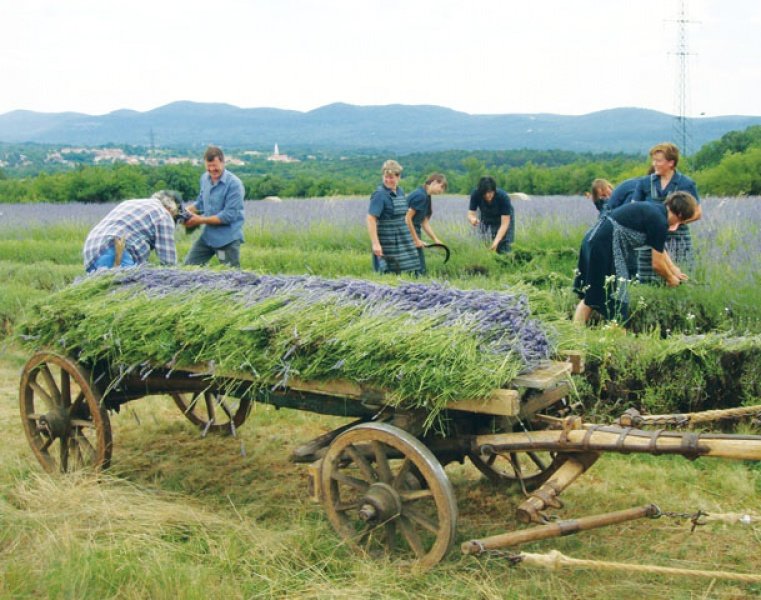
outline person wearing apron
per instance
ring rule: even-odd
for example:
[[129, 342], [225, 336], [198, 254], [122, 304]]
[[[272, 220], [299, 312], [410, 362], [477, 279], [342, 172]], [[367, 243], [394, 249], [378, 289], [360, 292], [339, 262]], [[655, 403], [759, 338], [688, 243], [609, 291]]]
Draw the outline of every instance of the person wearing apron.
[[408, 208], [403, 189], [399, 185], [402, 169], [401, 165], [393, 160], [388, 160], [383, 163], [382, 172], [383, 181], [371, 196], [367, 219], [368, 232], [371, 240], [373, 257], [373, 267], [376, 272], [383, 273], [389, 272], [398, 273], [409, 272], [420, 273], [420, 262], [417, 249], [405, 221]]
[[639, 247], [645, 245], [652, 249], [652, 269], [662, 277], [669, 286], [675, 287], [688, 278], [672, 262], [664, 251], [667, 233], [693, 218], [697, 205], [696, 199], [686, 192], [676, 192], [668, 197], [663, 204], [639, 202], [626, 204], [602, 217], [585, 235], [580, 249], [578, 266], [573, 286], [580, 299], [574, 315], [574, 322], [586, 323], [594, 309], [607, 320], [617, 319], [624, 323], [628, 320], [629, 296], [628, 289], [631, 277], [628, 271], [627, 257]]
[[422, 230], [426, 233], [435, 244], [442, 244], [429, 223], [432, 216], [432, 195], [440, 194], [447, 190], [447, 179], [442, 173], [434, 173], [429, 176], [424, 184], [407, 196], [407, 202], [408, 208], [405, 220], [418, 252], [420, 263], [420, 274], [426, 274], [426, 266], [424, 252], [425, 243], [421, 240]]
[[[668, 195], [677, 191], [686, 191], [696, 199], [698, 206], [695, 215], [689, 222], [695, 221], [701, 218], [700, 198], [694, 181], [676, 170], [679, 159], [679, 149], [672, 143], [661, 143], [650, 149], [650, 156], [653, 170], [652, 174], [639, 180], [632, 197], [632, 201], [647, 201], [663, 203]], [[690, 230], [685, 223], [674, 231], [669, 232], [666, 243], [666, 250], [674, 262], [686, 270], [690, 270], [694, 263]], [[638, 280], [643, 283], [650, 283], [659, 279], [652, 269], [651, 253], [649, 248], [638, 249]]]
[[478, 228], [480, 234], [490, 242], [490, 250], [503, 254], [509, 253], [514, 239], [515, 225], [514, 210], [508, 194], [504, 190], [497, 188], [495, 179], [489, 176], [480, 178], [477, 189], [471, 193], [468, 215], [468, 219], [472, 226]]

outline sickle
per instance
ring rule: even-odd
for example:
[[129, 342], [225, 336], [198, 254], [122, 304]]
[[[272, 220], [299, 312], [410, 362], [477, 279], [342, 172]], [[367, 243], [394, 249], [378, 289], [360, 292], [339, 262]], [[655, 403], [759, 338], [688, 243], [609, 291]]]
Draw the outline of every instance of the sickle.
[[428, 244], [424, 247], [425, 249], [432, 248], [439, 248], [443, 249], [445, 253], [444, 264], [449, 260], [451, 252], [449, 248], [445, 244], [435, 243], [433, 244]]

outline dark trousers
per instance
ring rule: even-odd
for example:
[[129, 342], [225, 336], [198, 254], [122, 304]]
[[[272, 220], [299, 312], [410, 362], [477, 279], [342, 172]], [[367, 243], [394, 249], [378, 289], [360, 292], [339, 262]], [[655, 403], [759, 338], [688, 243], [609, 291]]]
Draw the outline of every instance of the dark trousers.
[[217, 256], [220, 263], [231, 267], [240, 268], [240, 240], [233, 241], [229, 244], [218, 248], [214, 248], [208, 245], [199, 237], [194, 243], [184, 261], [184, 265], [205, 265], [213, 256]]

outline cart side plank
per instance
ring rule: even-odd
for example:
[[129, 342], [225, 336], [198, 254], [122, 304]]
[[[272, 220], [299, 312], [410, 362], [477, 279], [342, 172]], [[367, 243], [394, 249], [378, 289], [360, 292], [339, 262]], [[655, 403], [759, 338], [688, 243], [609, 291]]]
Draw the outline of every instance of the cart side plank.
[[[343, 398], [358, 401], [364, 404], [381, 406], [389, 404], [386, 393], [383, 389], [346, 380], [337, 379], [324, 381], [304, 380], [297, 377], [289, 377], [286, 386], [289, 391]], [[521, 395], [517, 389], [495, 389], [489, 397], [478, 399], [466, 399], [450, 401], [445, 407], [449, 410], [453, 410], [502, 416], [514, 416], [521, 413]], [[545, 390], [568, 378], [572, 370], [572, 363], [545, 361], [540, 367], [518, 377], [510, 382], [512, 386]], [[243, 372], [226, 373], [222, 376], [226, 379], [253, 381], [257, 379], [254, 375]], [[199, 374], [212, 374], [213, 370], [203, 365], [181, 366], [181, 370]], [[222, 374], [214, 373], [217, 377]]]
[[541, 390], [544, 390], [569, 377], [572, 371], [572, 363], [568, 362], [549, 361], [542, 364], [537, 368], [527, 373], [518, 376], [511, 381], [511, 385], [518, 387], [523, 387]]

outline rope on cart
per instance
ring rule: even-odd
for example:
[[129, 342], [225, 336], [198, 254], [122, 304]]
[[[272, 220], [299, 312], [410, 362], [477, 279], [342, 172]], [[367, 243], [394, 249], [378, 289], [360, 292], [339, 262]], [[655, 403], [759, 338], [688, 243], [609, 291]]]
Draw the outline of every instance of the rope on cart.
[[761, 405], [755, 405], [724, 409], [720, 409], [689, 413], [681, 413], [654, 415], [642, 415], [637, 411], [626, 411], [620, 421], [625, 421], [636, 427], [649, 426], [659, 426], [672, 425], [681, 427], [725, 419], [737, 419], [745, 417], [761, 416]]
[[643, 573], [654, 573], [667, 575], [697, 577], [743, 581], [749, 583], [756, 583], [761, 582], [761, 574], [734, 573], [725, 571], [699, 570], [670, 567], [624, 563], [572, 558], [567, 556], [555, 549], [546, 554], [526, 553], [515, 554], [509, 553], [501, 553], [513, 565], [525, 563], [529, 565], [542, 567], [554, 570], [564, 567], [591, 568], [602, 570], [618, 570]]

